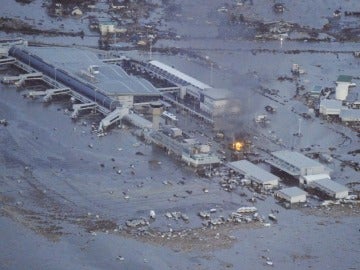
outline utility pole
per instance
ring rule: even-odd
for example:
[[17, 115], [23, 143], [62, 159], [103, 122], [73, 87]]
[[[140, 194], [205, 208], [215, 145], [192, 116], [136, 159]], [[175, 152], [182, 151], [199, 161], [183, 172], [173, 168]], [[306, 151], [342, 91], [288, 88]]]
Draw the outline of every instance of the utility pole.
[[301, 118], [299, 118], [298, 121], [298, 136], [301, 137], [302, 136], [301, 129]]
[[152, 59], [152, 38], [149, 39], [150, 44], [149, 53], [149, 58], [151, 62]]

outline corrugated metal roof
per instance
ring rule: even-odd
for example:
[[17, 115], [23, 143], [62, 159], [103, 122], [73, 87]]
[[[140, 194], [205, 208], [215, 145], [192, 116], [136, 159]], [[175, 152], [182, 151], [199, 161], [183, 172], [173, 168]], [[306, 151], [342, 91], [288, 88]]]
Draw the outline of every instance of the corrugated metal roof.
[[256, 179], [260, 182], [264, 183], [268, 182], [277, 181], [280, 179], [278, 177], [272, 174], [261, 168], [246, 160], [238, 160], [240, 161], [236, 161], [228, 163], [228, 167], [232, 168], [234, 170], [246, 175], [247, 177], [251, 177]]
[[342, 107], [342, 102], [341, 100], [329, 99], [324, 99], [320, 101], [320, 106], [325, 108], [328, 109], [336, 109], [340, 110]]
[[278, 191], [279, 192], [287, 196], [291, 197], [295, 197], [300, 196], [307, 195], [307, 192], [297, 187], [288, 187], [290, 188], [285, 188]]
[[348, 189], [347, 187], [329, 179], [320, 179], [322, 180], [318, 180], [311, 183], [311, 186], [315, 186], [320, 188], [324, 187], [323, 188], [330, 190], [335, 193], [341, 192], [348, 191]]
[[287, 163], [297, 168], [301, 168], [320, 167], [318, 166], [324, 167], [322, 164], [305, 156], [302, 154], [297, 152], [285, 150], [281, 151], [272, 152], [272, 155], [277, 158], [282, 160]]
[[156, 60], [153, 60], [149, 62], [150, 64], [155, 66], [179, 78], [200, 89], [203, 90], [207, 88], [211, 88], [212, 87], [190, 76], [185, 74], [178, 70], [167, 65]]
[[360, 110], [358, 109], [344, 109], [340, 111], [340, 117], [342, 120], [343, 121], [360, 121]]

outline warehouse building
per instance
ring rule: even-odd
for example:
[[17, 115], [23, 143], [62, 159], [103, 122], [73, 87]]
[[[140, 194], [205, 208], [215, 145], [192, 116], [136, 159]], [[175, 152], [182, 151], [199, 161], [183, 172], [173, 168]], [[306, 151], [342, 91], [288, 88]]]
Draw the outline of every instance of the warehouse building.
[[316, 174], [314, 175], [308, 175], [300, 176], [299, 181], [300, 185], [304, 185], [305, 186], [310, 184], [315, 181], [323, 179], [331, 179], [329, 175], [327, 174]]
[[343, 122], [360, 122], [360, 109], [344, 109], [342, 110], [341, 111], [339, 116], [340, 118]]
[[343, 107], [342, 105], [342, 101], [340, 100], [336, 100], [324, 99], [320, 101], [319, 113], [325, 115], [339, 115]]
[[261, 168], [246, 160], [238, 160], [240, 161], [236, 161], [228, 163], [227, 166], [237, 172], [243, 175], [244, 175], [245, 178], [250, 180], [251, 182], [261, 186], [267, 189], [270, 189], [278, 186], [279, 180], [280, 179], [276, 176]]
[[284, 200], [291, 203], [297, 203], [306, 202], [307, 196], [307, 192], [297, 187], [288, 187], [290, 188], [285, 188], [280, 190], [276, 192], [276, 197], [281, 200]]
[[281, 151], [271, 152], [271, 157], [265, 161], [269, 164], [274, 168], [286, 173], [291, 176], [299, 180], [301, 176], [321, 174], [329, 174], [331, 170], [322, 164], [316, 161], [311, 159], [300, 153], [292, 151], [286, 150]]
[[339, 199], [345, 198], [347, 197], [349, 192], [348, 188], [336, 182], [329, 179], [323, 179], [315, 181], [314, 181], [310, 183], [309, 187], [316, 189], [328, 196], [332, 198]]

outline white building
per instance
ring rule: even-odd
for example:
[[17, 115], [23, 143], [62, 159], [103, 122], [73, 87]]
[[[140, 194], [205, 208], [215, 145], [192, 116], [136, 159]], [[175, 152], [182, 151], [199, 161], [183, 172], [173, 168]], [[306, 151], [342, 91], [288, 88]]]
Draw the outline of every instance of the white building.
[[299, 184], [306, 185], [304, 186], [311, 184], [312, 182], [324, 179], [331, 179], [329, 175], [327, 174], [317, 174], [313, 175], [308, 175], [300, 176], [299, 182], [301, 183]]
[[343, 107], [342, 105], [342, 101], [340, 100], [336, 100], [324, 99], [320, 101], [320, 106], [319, 110], [320, 114], [327, 115], [339, 115]]
[[291, 203], [297, 203], [306, 202], [307, 196], [307, 192], [297, 187], [292, 187], [288, 188], [285, 188], [276, 192], [276, 197], [280, 199], [284, 200]]
[[342, 109], [339, 116], [343, 122], [360, 122], [360, 109]]
[[349, 192], [348, 188], [340, 184], [329, 179], [320, 179], [322, 180], [313, 181], [309, 186], [320, 191], [324, 193], [328, 196], [337, 199], [339, 199], [347, 197]]
[[115, 33], [115, 23], [110, 21], [99, 21], [99, 30], [101, 35], [111, 34]]
[[346, 100], [346, 99], [348, 95], [349, 87], [353, 86], [357, 86], [356, 85], [355, 83], [352, 83], [352, 77], [350, 76], [344, 75], [340, 75], [337, 80], [336, 83], [336, 92], [335, 96], [337, 100], [341, 100], [342, 101]]
[[282, 150], [284, 151], [277, 151], [271, 153], [271, 157], [265, 161], [272, 166], [298, 179], [302, 176], [321, 174], [329, 174], [331, 170], [322, 164], [314, 160], [309, 158], [302, 154], [294, 151]]
[[245, 178], [250, 180], [252, 182], [262, 186], [265, 188], [273, 188], [278, 186], [279, 179], [278, 177], [263, 169], [246, 160], [238, 160], [240, 161], [236, 161], [228, 163], [227, 166], [237, 172], [244, 175]]

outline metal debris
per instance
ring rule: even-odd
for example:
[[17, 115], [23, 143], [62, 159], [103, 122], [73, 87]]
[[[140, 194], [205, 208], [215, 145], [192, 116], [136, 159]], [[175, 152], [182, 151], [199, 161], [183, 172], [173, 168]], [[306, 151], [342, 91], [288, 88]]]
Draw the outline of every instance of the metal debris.
[[155, 219], [156, 218], [156, 214], [154, 210], [150, 210], [150, 211], [149, 215], [151, 219]]
[[148, 226], [149, 224], [150, 223], [146, 220], [142, 218], [140, 219], [135, 219], [126, 221], [126, 226], [133, 228], [137, 227]]

